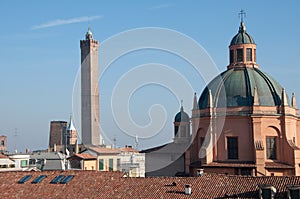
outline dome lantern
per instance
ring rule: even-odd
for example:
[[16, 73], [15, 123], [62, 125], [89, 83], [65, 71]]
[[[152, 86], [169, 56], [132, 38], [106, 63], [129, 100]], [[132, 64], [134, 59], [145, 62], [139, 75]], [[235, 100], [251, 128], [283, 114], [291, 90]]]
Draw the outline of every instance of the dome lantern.
[[258, 68], [258, 66], [256, 63], [256, 45], [253, 39], [246, 31], [246, 27], [243, 19], [245, 14], [245, 13], [242, 9], [240, 12], [241, 20], [238, 32], [232, 39], [230, 43], [229, 50], [229, 64], [228, 69], [232, 68], [243, 67], [251, 67]]

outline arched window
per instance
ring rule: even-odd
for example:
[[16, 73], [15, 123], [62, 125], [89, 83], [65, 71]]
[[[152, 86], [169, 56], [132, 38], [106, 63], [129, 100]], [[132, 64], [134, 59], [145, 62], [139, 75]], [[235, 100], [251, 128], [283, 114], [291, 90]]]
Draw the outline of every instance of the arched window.
[[276, 137], [266, 137], [266, 145], [267, 159], [275, 160], [276, 158]]

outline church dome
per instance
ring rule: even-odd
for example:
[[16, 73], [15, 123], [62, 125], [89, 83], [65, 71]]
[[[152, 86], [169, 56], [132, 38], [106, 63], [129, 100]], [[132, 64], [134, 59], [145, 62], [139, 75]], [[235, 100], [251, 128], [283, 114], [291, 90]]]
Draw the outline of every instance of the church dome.
[[255, 44], [255, 43], [252, 37], [247, 33], [246, 32], [246, 28], [243, 21], [242, 21], [240, 25], [238, 33], [235, 35], [231, 41], [230, 45], [247, 44]]
[[175, 117], [174, 122], [189, 122], [190, 119], [188, 114], [185, 112], [184, 111], [182, 105], [181, 108], [180, 112], [177, 113]]
[[253, 106], [254, 100], [254, 93], [257, 92], [258, 102], [258, 106], [277, 106], [281, 105], [281, 97], [282, 87], [272, 78], [268, 75], [257, 68], [253, 67], [244, 67], [240, 68], [232, 68], [227, 70], [212, 80], [204, 90], [199, 99], [198, 104], [200, 109], [204, 109], [209, 107], [210, 94], [209, 90], [211, 90], [211, 94], [213, 105], [213, 107], [228, 107], [249, 106]]

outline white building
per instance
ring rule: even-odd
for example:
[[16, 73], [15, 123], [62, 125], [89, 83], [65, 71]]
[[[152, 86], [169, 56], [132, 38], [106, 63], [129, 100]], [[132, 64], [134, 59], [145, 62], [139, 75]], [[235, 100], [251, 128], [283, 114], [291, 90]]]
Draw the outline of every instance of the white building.
[[29, 168], [29, 163], [30, 155], [28, 154], [11, 154], [13, 155], [9, 155], [9, 158], [15, 162], [15, 169], [26, 170]]
[[118, 157], [118, 163], [117, 161], [118, 171], [122, 171], [127, 173], [129, 177], [145, 177], [145, 153], [139, 153], [139, 151], [135, 149], [130, 146], [125, 146], [125, 148], [119, 148], [120, 152], [117, 157]]
[[97, 157], [97, 170], [102, 171], [119, 171], [126, 172], [128, 177], [145, 177], [145, 154], [143, 153], [139, 153], [139, 151], [135, 149], [130, 146], [125, 146], [124, 148], [120, 148], [98, 147], [92, 147], [86, 148], [88, 149], [82, 153], [85, 154], [89, 154]]
[[5, 155], [1, 154], [0, 155], [0, 170], [11, 168], [14, 168], [15, 166], [15, 162], [9, 159], [9, 157]]

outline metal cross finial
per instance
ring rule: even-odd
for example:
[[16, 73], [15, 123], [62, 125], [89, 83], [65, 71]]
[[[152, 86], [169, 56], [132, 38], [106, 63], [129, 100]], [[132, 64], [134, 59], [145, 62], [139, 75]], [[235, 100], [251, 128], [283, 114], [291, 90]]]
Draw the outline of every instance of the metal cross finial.
[[239, 17], [241, 18], [241, 22], [245, 21], [244, 20], [244, 17], [246, 17], [246, 13], [242, 8], [239, 13]]
[[183, 106], [183, 100], [181, 100], [181, 106]]

